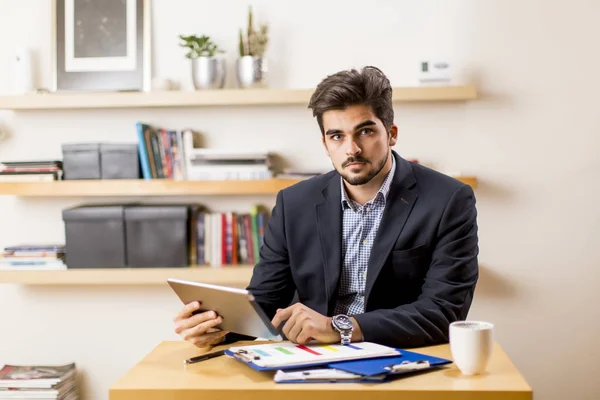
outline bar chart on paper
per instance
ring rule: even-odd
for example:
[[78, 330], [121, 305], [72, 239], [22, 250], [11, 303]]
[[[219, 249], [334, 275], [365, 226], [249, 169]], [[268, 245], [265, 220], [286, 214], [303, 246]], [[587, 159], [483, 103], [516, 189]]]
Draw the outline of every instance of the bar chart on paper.
[[229, 349], [232, 353], [247, 355], [253, 364], [262, 367], [274, 367], [326, 363], [345, 360], [364, 359], [368, 358], [400, 355], [399, 351], [393, 348], [369, 342], [363, 342], [349, 345], [329, 344], [320, 344], [300, 345], [285, 342], [287, 343], [275, 343], [236, 347], [232, 347]]

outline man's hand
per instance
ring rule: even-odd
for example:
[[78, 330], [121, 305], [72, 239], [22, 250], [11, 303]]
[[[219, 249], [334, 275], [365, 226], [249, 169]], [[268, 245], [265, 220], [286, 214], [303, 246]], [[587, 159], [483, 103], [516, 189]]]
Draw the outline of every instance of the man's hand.
[[283, 321], [287, 320], [282, 330], [288, 340], [300, 344], [306, 344], [309, 340], [314, 339], [323, 343], [333, 343], [340, 342], [340, 334], [331, 326], [331, 318], [324, 316], [300, 303], [297, 303], [284, 309], [278, 309], [272, 323], [277, 329]]
[[181, 336], [185, 340], [190, 342], [196, 346], [201, 348], [219, 344], [228, 332], [222, 331], [214, 327], [222, 322], [222, 317], [216, 315], [215, 311], [208, 311], [192, 315], [192, 313], [200, 308], [200, 302], [191, 302], [183, 307], [183, 308], [174, 319], [175, 327], [175, 332]]

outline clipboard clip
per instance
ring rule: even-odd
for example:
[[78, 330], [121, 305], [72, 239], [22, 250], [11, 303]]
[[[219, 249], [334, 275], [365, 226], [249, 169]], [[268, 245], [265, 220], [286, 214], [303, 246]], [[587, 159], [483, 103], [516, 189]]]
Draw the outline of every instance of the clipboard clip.
[[240, 349], [233, 353], [234, 357], [239, 359], [247, 363], [250, 363], [256, 360], [260, 360], [261, 358], [260, 356], [252, 353], [244, 349]]
[[401, 371], [412, 371], [416, 370], [427, 369], [431, 367], [429, 361], [423, 360], [419, 360], [415, 361], [404, 361], [399, 364], [390, 365], [383, 368], [388, 371], [394, 372]]

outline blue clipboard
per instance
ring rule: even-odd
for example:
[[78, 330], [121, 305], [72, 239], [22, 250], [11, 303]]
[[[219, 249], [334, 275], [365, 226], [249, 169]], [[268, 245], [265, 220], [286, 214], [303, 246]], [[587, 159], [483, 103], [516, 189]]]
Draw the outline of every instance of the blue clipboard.
[[[249, 359], [244, 359], [230, 350], [225, 350], [225, 354], [232, 357], [245, 364], [257, 371], [273, 371], [282, 370], [286, 371], [297, 370], [309, 370], [312, 368], [332, 368], [351, 373], [364, 376], [360, 381], [365, 382], [365, 377], [374, 377], [379, 375], [394, 376], [428, 371], [435, 368], [452, 363], [449, 359], [440, 358], [426, 355], [401, 349], [396, 349], [400, 352], [400, 356], [390, 356], [349, 361], [344, 361], [329, 363], [317, 363], [300, 366], [294, 365], [288, 366], [266, 367], [259, 366], [255, 364]], [[415, 370], [410, 370], [392, 371], [385, 368], [390, 366], [400, 364], [404, 362], [417, 362], [419, 361], [426, 361], [430, 364], [428, 368]], [[380, 382], [386, 382], [387, 380], [376, 380]], [[301, 381], [303, 383], [310, 381]]]
[[[366, 376], [372, 376], [384, 374], [389, 376], [402, 375], [427, 371], [453, 362], [448, 359], [440, 358], [426, 355], [401, 349], [397, 349], [401, 352], [401, 356], [396, 356], [381, 358], [347, 361], [332, 363], [328, 364], [328, 367], [338, 369], [343, 371]], [[396, 371], [385, 368], [395, 365], [399, 365], [404, 362], [414, 363], [414, 362], [424, 361], [428, 362], [429, 368], [413, 370], [409, 369]]]

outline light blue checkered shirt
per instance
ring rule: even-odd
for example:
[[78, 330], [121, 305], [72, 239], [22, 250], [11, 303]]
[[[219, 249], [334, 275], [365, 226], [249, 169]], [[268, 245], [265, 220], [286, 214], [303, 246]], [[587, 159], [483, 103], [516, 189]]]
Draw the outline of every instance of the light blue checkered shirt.
[[341, 178], [341, 199], [343, 214], [343, 229], [342, 252], [343, 262], [337, 299], [334, 311], [334, 315], [340, 314], [353, 315], [364, 313], [364, 296], [368, 262], [374, 241], [385, 207], [387, 197], [395, 170], [395, 160], [392, 155], [392, 165], [391, 169], [375, 197], [362, 206], [348, 197], [344, 187], [343, 178]]

